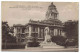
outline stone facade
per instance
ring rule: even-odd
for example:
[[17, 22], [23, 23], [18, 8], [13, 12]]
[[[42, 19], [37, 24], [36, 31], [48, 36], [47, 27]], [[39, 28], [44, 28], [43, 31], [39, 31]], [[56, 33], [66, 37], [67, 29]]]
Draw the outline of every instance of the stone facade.
[[48, 8], [47, 12], [46, 13], [46, 19], [42, 21], [36, 21], [30, 20], [28, 21], [30, 22], [25, 25], [19, 25], [21, 24], [17, 25], [14, 25], [14, 36], [16, 36], [17, 40], [17, 42], [26, 42], [27, 40], [26, 41], [27, 37], [37, 37], [39, 42], [44, 41], [45, 35], [45, 29], [44, 31], [45, 27], [49, 27], [49, 32], [50, 36], [59, 36], [64, 35], [63, 31], [63, 27], [64, 27], [62, 22], [59, 20], [58, 21], [58, 16], [59, 14], [57, 10], [55, 5], [52, 3], [51, 4]]

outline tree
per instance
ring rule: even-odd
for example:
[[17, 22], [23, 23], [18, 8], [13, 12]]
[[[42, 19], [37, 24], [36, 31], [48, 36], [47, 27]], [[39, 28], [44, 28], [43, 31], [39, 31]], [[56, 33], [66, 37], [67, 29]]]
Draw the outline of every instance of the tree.
[[66, 33], [67, 38], [73, 38], [78, 37], [78, 21], [67, 21], [66, 23], [65, 21], [64, 27], [65, 25], [64, 30]]
[[3, 42], [7, 40], [7, 35], [9, 35], [9, 27], [7, 23], [8, 22], [2, 22], [2, 40]]
[[12, 27], [14, 26], [10, 27], [10, 31], [8, 32], [13, 33], [14, 33], [14, 27]]
[[15, 43], [16, 42], [16, 38], [10, 34], [9, 35], [10, 31], [11, 31], [9, 26], [7, 22], [3, 22], [2, 20], [2, 48], [6, 48], [10, 45], [6, 45], [9, 43]]
[[75, 43], [76, 41], [78, 45], [78, 21], [72, 21], [70, 20], [64, 23], [64, 31], [66, 32], [66, 36], [68, 39], [72, 39], [76, 40]]
[[10, 30], [10, 28], [7, 22], [2, 22], [2, 42], [6, 42], [4, 41], [11, 42], [15, 42], [16, 38], [10, 34], [8, 33], [13, 33], [12, 28]]

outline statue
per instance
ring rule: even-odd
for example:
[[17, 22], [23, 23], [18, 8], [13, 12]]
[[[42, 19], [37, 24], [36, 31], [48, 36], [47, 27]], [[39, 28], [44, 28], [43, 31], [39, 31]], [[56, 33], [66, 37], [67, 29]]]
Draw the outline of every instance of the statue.
[[47, 26], [45, 29], [45, 38], [44, 42], [46, 43], [51, 42], [51, 38], [49, 34], [49, 28]]
[[44, 32], [45, 30], [45, 40], [44, 41], [40, 43], [40, 46], [43, 48], [65, 48], [61, 46], [60, 46], [55, 43], [51, 41], [51, 37], [49, 31], [49, 27], [45, 27]]

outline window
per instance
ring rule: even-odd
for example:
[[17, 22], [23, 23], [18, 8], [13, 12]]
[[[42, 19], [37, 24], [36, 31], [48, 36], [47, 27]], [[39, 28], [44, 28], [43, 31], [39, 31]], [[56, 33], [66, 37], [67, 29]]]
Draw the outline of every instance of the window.
[[40, 29], [40, 33], [39, 38], [43, 38], [44, 36], [44, 29]]
[[22, 33], [26, 32], [25, 31], [25, 28], [22, 28]]
[[35, 32], [35, 27], [32, 27], [32, 32]]
[[54, 29], [54, 36], [58, 35], [57, 34], [57, 29]]
[[38, 32], [38, 27], [32, 27], [32, 32]]
[[20, 27], [17, 28], [17, 33], [20, 33]]
[[50, 31], [50, 35], [53, 36], [54, 36], [54, 30], [52, 28]]

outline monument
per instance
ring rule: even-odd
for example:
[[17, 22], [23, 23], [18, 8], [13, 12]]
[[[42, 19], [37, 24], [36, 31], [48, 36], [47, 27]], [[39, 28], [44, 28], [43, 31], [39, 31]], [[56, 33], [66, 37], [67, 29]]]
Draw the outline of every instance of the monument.
[[49, 27], [45, 27], [45, 40], [41, 43], [40, 44], [42, 48], [65, 48], [62, 46], [60, 46], [55, 43], [51, 41], [51, 37], [49, 31]]

